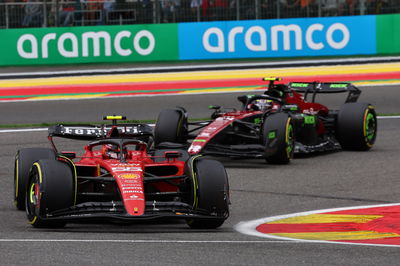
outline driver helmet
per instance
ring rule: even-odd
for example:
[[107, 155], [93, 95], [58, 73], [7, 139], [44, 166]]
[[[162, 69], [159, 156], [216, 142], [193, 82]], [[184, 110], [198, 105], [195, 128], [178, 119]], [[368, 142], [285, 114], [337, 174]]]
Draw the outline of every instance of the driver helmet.
[[114, 144], [107, 144], [103, 146], [103, 154], [105, 158], [112, 159], [117, 159], [119, 158], [120, 150], [119, 146]]
[[272, 106], [272, 100], [262, 99], [257, 99], [252, 103], [250, 104], [249, 109], [256, 111], [263, 111], [263, 112], [271, 108]]

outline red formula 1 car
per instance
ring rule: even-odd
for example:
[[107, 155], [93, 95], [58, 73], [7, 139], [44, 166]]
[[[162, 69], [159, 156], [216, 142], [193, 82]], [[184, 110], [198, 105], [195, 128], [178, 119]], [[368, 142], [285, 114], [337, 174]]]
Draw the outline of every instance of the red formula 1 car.
[[[130, 221], [163, 218], [185, 219], [191, 228], [216, 228], [223, 224], [229, 213], [229, 186], [226, 172], [222, 164], [215, 160], [203, 159], [199, 156], [190, 156], [187, 152], [168, 149], [148, 152], [148, 146], [152, 141], [152, 128], [143, 124], [117, 124], [116, 121], [124, 118], [119, 116], [106, 117], [114, 121], [112, 126], [67, 126], [59, 125], [49, 128], [49, 140], [54, 148], [26, 148], [18, 151], [15, 160], [15, 202], [18, 209], [22, 210], [26, 209], [28, 219], [34, 227], [61, 227], [70, 222], [80, 222], [88, 220], [111, 220]], [[77, 156], [75, 152], [60, 152], [56, 149], [53, 139], [55, 137], [92, 141], [86, 145], [82, 156]]]
[[[270, 83], [264, 94], [239, 96], [238, 100], [243, 104], [241, 110], [225, 109], [219, 106], [211, 106], [215, 110], [212, 116], [212, 120], [192, 123], [188, 122], [187, 113], [183, 108], [169, 109], [164, 110], [159, 114], [154, 133], [156, 147], [187, 147], [190, 155], [201, 154], [246, 158], [255, 158], [264, 157], [269, 163], [284, 164], [289, 163], [294, 153], [307, 153], [340, 149], [349, 150], [368, 150], [373, 146], [377, 132], [377, 121], [374, 108], [370, 103], [356, 103], [361, 91], [352, 84], [345, 83], [294, 82], [287, 84], [275, 84], [280, 78], [264, 78]], [[345, 102], [339, 110], [330, 110], [325, 106], [315, 101], [316, 95], [323, 93], [339, 93], [347, 91], [348, 95]]]

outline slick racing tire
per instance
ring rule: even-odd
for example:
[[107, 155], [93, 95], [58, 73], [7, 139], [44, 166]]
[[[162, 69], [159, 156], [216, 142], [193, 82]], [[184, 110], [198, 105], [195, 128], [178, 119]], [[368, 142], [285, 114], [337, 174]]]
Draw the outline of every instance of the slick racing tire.
[[294, 128], [293, 123], [291, 118], [288, 114], [284, 113], [278, 113], [268, 116], [264, 121], [262, 135], [262, 140], [265, 147], [265, 158], [268, 163], [275, 164], [288, 164], [293, 157], [294, 147]]
[[377, 134], [377, 120], [375, 110], [372, 105], [365, 103], [346, 103], [341, 106], [337, 119], [336, 128], [336, 137], [341, 146], [344, 150], [352, 150], [365, 151], [370, 149], [375, 142]]
[[156, 147], [162, 142], [185, 143], [187, 138], [187, 131], [188, 127], [187, 122], [187, 117], [183, 110], [179, 109], [165, 109], [160, 112], [155, 126], [154, 133], [154, 142]]
[[[189, 219], [186, 221], [190, 228], [197, 229], [214, 229], [220, 227], [229, 216], [229, 189], [228, 178], [224, 166], [219, 162], [215, 160], [203, 159], [199, 159], [194, 162], [192, 173], [188, 174], [192, 177], [191, 188], [192, 196], [191, 198], [194, 210], [198, 213], [204, 213], [204, 215], [213, 215], [213, 218]], [[192, 157], [187, 163], [193, 163], [194, 159]]]
[[25, 148], [18, 151], [15, 157], [14, 176], [14, 202], [18, 210], [25, 210], [25, 199], [30, 168], [31, 168], [34, 162], [40, 159], [55, 159], [56, 156], [54, 151], [52, 149], [44, 148]]
[[48, 220], [44, 218], [51, 212], [70, 207], [74, 204], [75, 198], [75, 190], [72, 170], [66, 163], [52, 159], [45, 159], [34, 162], [29, 175], [29, 179], [26, 196], [26, 209], [27, 217], [32, 226], [40, 228], [57, 228], [65, 226], [65, 221], [57, 220]]

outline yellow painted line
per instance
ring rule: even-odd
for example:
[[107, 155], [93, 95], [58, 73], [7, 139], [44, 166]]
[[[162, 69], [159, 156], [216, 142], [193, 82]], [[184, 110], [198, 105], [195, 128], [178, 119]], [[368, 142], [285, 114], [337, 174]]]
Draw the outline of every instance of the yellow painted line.
[[308, 224], [331, 223], [366, 223], [379, 218], [384, 217], [380, 215], [354, 215], [332, 214], [311, 214], [311, 215], [292, 217], [269, 222], [266, 224]]
[[396, 79], [392, 80], [380, 80], [360, 81], [356, 81], [352, 82], [353, 84], [357, 86], [370, 85], [382, 85], [380, 84], [389, 85], [396, 85], [400, 84], [400, 79]]
[[199, 71], [172, 73], [159, 73], [137, 74], [102, 75], [71, 77], [33, 78], [35, 79], [20, 79], [0, 80], [0, 88], [15, 87], [48, 86], [63, 85], [67, 84], [70, 85], [120, 83], [151, 82], [160, 81], [158, 82], [179, 81], [201, 80], [224, 79], [247, 78], [260, 78], [268, 76], [277, 76], [281, 77], [290, 76], [305, 76], [328, 75], [378, 73], [396, 72], [400, 72], [400, 63], [383, 63], [379, 64], [348, 65], [332, 66], [284, 68], [267, 68], [240, 70], [212, 71]]
[[26, 100], [44, 100], [63, 99], [75, 99], [90, 98], [94, 98], [107, 96], [108, 94], [82, 94], [77, 95], [70, 95], [66, 96], [60, 95], [48, 96], [36, 97], [32, 97]]
[[289, 238], [308, 240], [328, 240], [332, 241], [337, 240], [337, 241], [342, 240], [358, 240], [375, 239], [386, 238], [399, 237], [400, 235], [395, 233], [381, 233], [373, 231], [349, 231], [345, 232], [316, 232], [308, 233], [310, 232], [304, 233], [272, 233], [272, 235]]

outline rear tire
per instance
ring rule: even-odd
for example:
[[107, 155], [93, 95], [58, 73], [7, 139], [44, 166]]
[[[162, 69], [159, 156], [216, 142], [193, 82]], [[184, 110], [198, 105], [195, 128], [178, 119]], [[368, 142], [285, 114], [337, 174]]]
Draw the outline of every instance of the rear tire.
[[25, 148], [18, 151], [15, 158], [14, 177], [14, 202], [18, 210], [25, 210], [25, 198], [27, 189], [27, 185], [29, 177], [29, 172], [34, 162], [41, 159], [56, 159], [56, 154], [52, 149], [44, 148]]
[[40, 228], [57, 228], [65, 226], [66, 222], [58, 220], [49, 220], [43, 219], [50, 213], [54, 211], [70, 207], [72, 206], [75, 198], [75, 192], [73, 176], [71, 169], [67, 164], [56, 160], [46, 159], [44, 160], [40, 160], [34, 163], [31, 169], [29, 177], [28, 188], [26, 194], [26, 209], [27, 217], [32, 226]]
[[344, 150], [354, 150], [365, 151], [370, 149], [375, 142], [377, 131], [377, 120], [375, 111], [372, 105], [365, 103], [346, 103], [341, 106], [337, 119], [336, 130], [336, 137], [341, 146]]
[[187, 122], [187, 118], [183, 110], [179, 109], [165, 109], [160, 112], [155, 126], [154, 133], [154, 138], [155, 146], [163, 142], [185, 143], [187, 139], [187, 134], [188, 127]]
[[262, 137], [265, 148], [265, 158], [268, 163], [275, 164], [288, 164], [293, 157], [294, 147], [294, 128], [293, 123], [291, 118], [288, 114], [284, 113], [277, 113], [269, 116], [264, 120]]
[[[191, 199], [193, 204], [194, 210], [201, 211], [205, 211], [209, 214], [217, 216], [211, 219], [191, 219], [187, 220], [188, 227], [195, 229], [214, 229], [220, 227], [229, 216], [229, 187], [228, 178], [224, 166], [219, 162], [215, 160], [203, 159], [195, 160], [193, 169], [195, 170], [188, 174], [192, 179], [191, 185], [192, 197]], [[193, 163], [194, 159], [190, 158], [189, 163]]]

